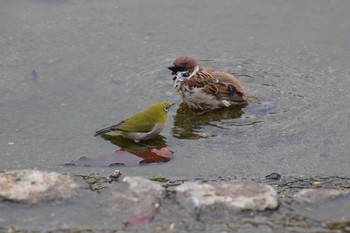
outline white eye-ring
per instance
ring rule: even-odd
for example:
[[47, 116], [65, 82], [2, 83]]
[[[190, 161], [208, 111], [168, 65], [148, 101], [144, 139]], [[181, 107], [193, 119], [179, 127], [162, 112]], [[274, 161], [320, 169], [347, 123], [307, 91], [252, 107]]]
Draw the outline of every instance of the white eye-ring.
[[173, 103], [168, 106], [164, 107], [164, 111], [167, 112], [169, 111], [170, 107], [174, 105], [176, 103]]

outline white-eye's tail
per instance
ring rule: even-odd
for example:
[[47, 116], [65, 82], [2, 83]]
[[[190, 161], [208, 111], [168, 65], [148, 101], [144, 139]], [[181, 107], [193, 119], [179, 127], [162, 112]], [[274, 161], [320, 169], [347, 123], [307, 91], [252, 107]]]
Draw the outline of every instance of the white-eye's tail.
[[96, 131], [94, 136], [96, 136], [107, 133], [112, 131], [111, 127], [109, 127]]
[[94, 136], [96, 136], [107, 133], [113, 131], [118, 130], [118, 128], [120, 124], [121, 123], [114, 125], [113, 125], [102, 129], [97, 131], [96, 132]]

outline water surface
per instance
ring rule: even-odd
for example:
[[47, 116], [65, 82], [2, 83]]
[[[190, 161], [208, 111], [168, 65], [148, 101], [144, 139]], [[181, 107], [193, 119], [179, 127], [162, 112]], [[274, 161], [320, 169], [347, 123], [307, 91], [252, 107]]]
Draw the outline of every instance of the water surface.
[[[34, 1], [2, 1], [0, 12], [0, 82], [1, 128], [0, 139], [1, 157], [0, 170], [31, 168], [83, 173], [98, 172], [109, 175], [113, 168], [79, 168], [61, 166], [66, 162], [84, 155], [92, 158], [120, 149], [115, 145], [98, 137], [93, 137], [95, 130], [120, 121], [159, 101], [174, 101], [178, 104], [170, 111], [168, 122], [163, 132], [167, 147], [175, 152], [173, 161], [163, 164], [120, 168], [123, 174], [178, 179], [188, 179], [238, 175], [249, 177], [262, 177], [272, 172], [278, 172], [284, 175], [349, 175], [349, 98], [349, 44], [350, 32], [348, 27], [350, 2], [342, 1], [213, 1], [193, 1], [181, 2], [152, 0], [148, 1]], [[180, 97], [173, 92], [170, 73], [166, 68], [179, 55], [187, 55], [196, 58], [200, 64], [235, 74], [246, 86], [250, 94], [260, 97], [263, 101], [262, 105], [253, 104], [236, 111], [205, 115], [201, 118], [194, 117], [193, 125], [186, 123]]]

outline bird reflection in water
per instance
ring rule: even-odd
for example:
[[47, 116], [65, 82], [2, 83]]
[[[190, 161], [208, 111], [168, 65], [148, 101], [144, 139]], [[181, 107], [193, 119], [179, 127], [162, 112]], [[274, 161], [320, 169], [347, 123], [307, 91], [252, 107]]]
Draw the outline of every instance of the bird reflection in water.
[[225, 108], [210, 111], [202, 112], [195, 109], [191, 108], [184, 103], [182, 103], [178, 109], [174, 118], [174, 125], [172, 131], [174, 137], [182, 139], [195, 139], [204, 138], [212, 136], [200, 131], [205, 126], [209, 125], [219, 127], [218, 125], [213, 124], [213, 122], [219, 122], [223, 120], [228, 119], [240, 118], [245, 112], [241, 109], [246, 106], [246, 104], [236, 105]]
[[67, 166], [83, 166], [100, 167], [123, 166], [138, 166], [143, 164], [156, 163], [162, 163], [169, 162], [173, 157], [173, 152], [168, 149], [166, 143], [164, 136], [158, 135], [153, 139], [137, 143], [120, 135], [114, 136], [106, 134], [102, 134], [101, 137], [106, 140], [121, 148], [114, 152], [102, 155], [94, 156], [94, 158], [89, 158], [85, 156], [80, 157], [78, 160], [73, 160], [65, 164]]
[[114, 136], [104, 134], [100, 136], [106, 140], [110, 141], [112, 144], [116, 145], [121, 148], [115, 153], [124, 152], [137, 157], [133, 159], [139, 160], [139, 164], [153, 163], [157, 163], [168, 162], [172, 158], [173, 152], [167, 149], [167, 145], [164, 136], [158, 135], [153, 139], [142, 142], [135, 142], [120, 135]]

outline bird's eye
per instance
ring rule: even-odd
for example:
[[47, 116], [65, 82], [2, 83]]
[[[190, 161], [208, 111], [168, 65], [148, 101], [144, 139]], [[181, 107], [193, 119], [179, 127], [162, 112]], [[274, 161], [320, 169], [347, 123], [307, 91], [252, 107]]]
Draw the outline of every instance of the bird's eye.
[[173, 77], [173, 81], [175, 81], [176, 77], [177, 79], [176, 75], [174, 76]]
[[168, 106], [164, 108], [164, 111], [167, 112], [168, 112], [168, 111], [170, 107], [171, 106]]
[[189, 77], [190, 73], [188, 72], [184, 72], [183, 75], [183, 77]]

